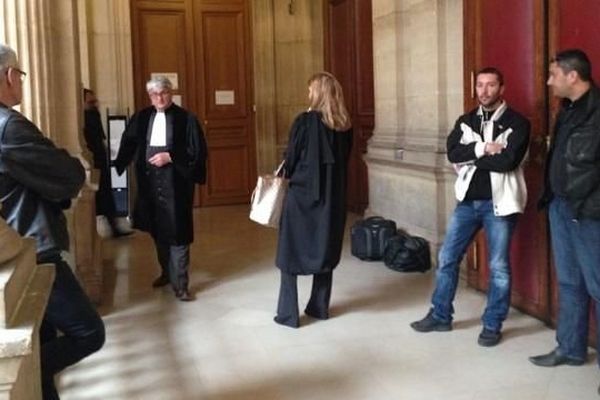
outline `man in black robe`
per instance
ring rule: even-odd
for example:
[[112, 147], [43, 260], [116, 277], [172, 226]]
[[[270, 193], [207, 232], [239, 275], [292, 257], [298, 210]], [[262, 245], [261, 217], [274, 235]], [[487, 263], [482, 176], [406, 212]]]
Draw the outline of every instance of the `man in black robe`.
[[138, 191], [133, 214], [133, 227], [150, 233], [154, 240], [162, 273], [153, 283], [154, 288], [171, 284], [177, 297], [182, 301], [194, 300], [188, 289], [189, 246], [193, 241], [193, 222], [192, 211], [194, 191], [194, 183], [204, 184], [206, 179], [206, 167], [207, 147], [201, 127], [195, 116], [172, 102], [172, 84], [165, 76], [159, 76], [148, 81], [146, 87], [152, 106], [144, 109], [133, 115], [126, 130], [123, 134], [118, 154], [114, 164], [120, 175], [135, 156], [135, 165]]

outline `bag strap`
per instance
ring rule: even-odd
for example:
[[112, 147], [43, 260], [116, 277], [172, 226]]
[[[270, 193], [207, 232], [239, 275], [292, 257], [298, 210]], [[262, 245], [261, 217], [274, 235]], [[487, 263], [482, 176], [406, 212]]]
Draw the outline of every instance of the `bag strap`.
[[282, 160], [281, 162], [274, 172], [274, 176], [280, 176], [284, 168], [285, 164], [285, 160]]

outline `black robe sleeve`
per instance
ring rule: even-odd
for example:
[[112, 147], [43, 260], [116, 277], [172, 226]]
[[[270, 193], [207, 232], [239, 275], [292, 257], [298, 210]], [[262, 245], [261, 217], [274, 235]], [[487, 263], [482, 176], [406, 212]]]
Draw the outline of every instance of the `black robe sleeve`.
[[113, 163], [119, 175], [121, 175], [134, 158], [139, 144], [138, 125], [140, 122], [140, 113], [133, 115], [126, 128], [126, 129], [121, 138], [119, 150], [116, 158]]
[[186, 128], [186, 157], [183, 158], [171, 152], [172, 161], [174, 166], [181, 175], [190, 179], [195, 183], [202, 184], [206, 183], [206, 172], [207, 144], [202, 129], [196, 117], [192, 114], [188, 113]]
[[306, 138], [305, 115], [304, 113], [298, 116], [294, 121], [290, 130], [290, 134], [287, 149], [285, 155], [285, 177], [290, 178], [293, 174], [301, 157], [302, 153], [306, 146]]

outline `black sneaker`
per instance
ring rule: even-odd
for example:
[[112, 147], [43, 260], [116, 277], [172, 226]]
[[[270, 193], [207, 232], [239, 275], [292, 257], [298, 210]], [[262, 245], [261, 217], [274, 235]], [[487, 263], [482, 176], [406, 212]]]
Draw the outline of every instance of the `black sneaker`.
[[434, 331], [441, 332], [450, 331], [452, 330], [452, 326], [451, 322], [443, 322], [438, 320], [433, 317], [433, 310], [430, 310], [426, 316], [421, 320], [413, 322], [409, 325], [416, 331], [421, 332], [430, 332]]
[[491, 347], [495, 346], [500, 342], [502, 335], [500, 331], [496, 331], [490, 330], [484, 327], [478, 337], [478, 345], [486, 347]]

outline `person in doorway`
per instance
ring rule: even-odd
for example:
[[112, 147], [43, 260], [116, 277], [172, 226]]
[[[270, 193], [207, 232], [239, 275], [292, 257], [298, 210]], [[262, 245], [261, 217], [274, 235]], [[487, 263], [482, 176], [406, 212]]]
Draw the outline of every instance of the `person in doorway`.
[[497, 68], [489, 67], [479, 71], [476, 76], [476, 90], [479, 106], [458, 119], [447, 140], [447, 155], [458, 174], [455, 186], [455, 192], [458, 203], [450, 219], [445, 238], [439, 253], [435, 289], [432, 296], [432, 306], [426, 316], [421, 320], [411, 323], [411, 327], [417, 332], [448, 331], [452, 330], [453, 304], [458, 282], [459, 266], [468, 246], [479, 229], [483, 228], [486, 234], [489, 256], [490, 273], [486, 307], [482, 318], [483, 328], [478, 338], [478, 344], [482, 346], [496, 346], [501, 339], [502, 325], [507, 316], [510, 304], [511, 276], [509, 253], [510, 244], [517, 220], [517, 215], [524, 211], [527, 194], [522, 167], [528, 148], [530, 132], [530, 122], [508, 106], [503, 99], [504, 85], [502, 73]]
[[553, 137], [546, 163], [545, 186], [539, 206], [543, 208], [548, 207], [552, 248], [558, 284], [558, 315], [556, 337], [557, 347], [549, 353], [529, 358], [532, 363], [539, 366], [550, 367], [561, 365], [582, 365], [587, 357], [590, 301], [593, 300], [595, 307], [597, 343], [600, 343], [600, 90], [592, 80], [590, 60], [584, 52], [578, 49], [571, 49], [560, 52], [551, 60], [547, 85], [551, 87], [554, 95], [562, 99], [560, 110], [556, 118]]
[[191, 113], [172, 102], [172, 83], [165, 76], [158, 76], [148, 81], [146, 87], [152, 106], [144, 109], [133, 115], [122, 137], [119, 151], [114, 163], [118, 173], [122, 173], [135, 157], [135, 164], [137, 183], [137, 193], [133, 216], [133, 227], [150, 233], [155, 243], [158, 259], [162, 270], [161, 274], [153, 283], [153, 287], [159, 287], [171, 284], [177, 298], [183, 301], [192, 301], [193, 297], [189, 290], [189, 246], [193, 241], [194, 236], [192, 211], [195, 183], [204, 184], [206, 179], [206, 168], [207, 148], [202, 129], [196, 117]]
[[22, 102], [22, 83], [25, 73], [20, 69], [16, 53], [8, 46], [0, 43], [0, 199], [1, 205], [0, 216], [21, 235], [36, 240], [37, 264], [54, 264], [55, 276], [40, 330], [41, 366], [43, 400], [60, 399], [54, 381], [55, 374], [100, 349], [105, 342], [105, 328], [102, 320], [79, 284], [70, 267], [62, 258], [61, 252], [68, 250], [69, 240], [63, 208], [70, 207], [70, 199], [77, 196], [85, 180], [85, 171], [78, 159], [70, 156], [65, 150], [57, 148], [35, 125], [12, 107]]
[[129, 229], [125, 229], [119, 226], [115, 202], [111, 188], [111, 182], [109, 164], [106, 146], [104, 142], [106, 138], [102, 125], [100, 113], [98, 109], [98, 101], [94, 91], [87, 89], [83, 89], [84, 103], [84, 136], [87, 147], [92, 154], [94, 167], [100, 171], [99, 185], [95, 196], [96, 204], [96, 216], [104, 216], [111, 229], [112, 237], [120, 237], [129, 235], [134, 232]]
[[346, 193], [347, 167], [352, 141], [351, 121], [345, 105], [341, 86], [334, 76], [326, 72], [320, 72], [311, 77], [308, 82], [310, 108], [297, 117], [292, 126], [285, 159], [285, 175], [289, 180], [289, 186], [283, 209], [280, 225], [276, 259], [276, 266], [280, 269], [281, 281], [277, 311], [274, 321], [280, 324], [296, 328], [300, 326], [297, 293], [297, 275], [313, 275], [312, 293], [304, 313], [314, 318], [326, 320], [329, 316], [329, 307], [332, 284], [332, 274], [340, 259], [346, 218]]

